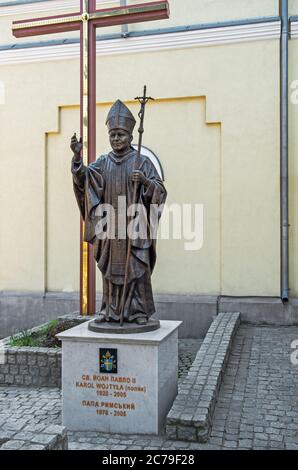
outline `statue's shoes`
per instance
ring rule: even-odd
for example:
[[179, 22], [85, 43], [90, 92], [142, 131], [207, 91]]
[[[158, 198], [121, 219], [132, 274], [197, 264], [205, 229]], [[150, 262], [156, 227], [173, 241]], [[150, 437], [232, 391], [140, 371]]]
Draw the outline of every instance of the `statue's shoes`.
[[95, 320], [96, 323], [104, 323], [106, 320], [105, 315], [101, 314], [99, 314], [99, 315]]
[[147, 319], [143, 317], [140, 317], [136, 319], [136, 324], [141, 325], [146, 325], [147, 323]]

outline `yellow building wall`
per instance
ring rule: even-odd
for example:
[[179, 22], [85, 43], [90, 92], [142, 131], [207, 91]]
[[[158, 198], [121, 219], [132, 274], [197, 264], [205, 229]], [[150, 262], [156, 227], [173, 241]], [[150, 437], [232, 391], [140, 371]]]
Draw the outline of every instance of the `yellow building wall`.
[[[210, 23], [243, 19], [258, 17], [274, 16], [278, 15], [279, 7], [279, 0], [199, 0], [169, 0], [171, 16], [170, 20], [155, 22], [150, 22], [146, 25], [135, 24], [130, 28], [138, 30], [163, 27], [176, 26], [187, 24], [193, 24]], [[128, 4], [144, 3], [138, 0], [128, 0]], [[146, 0], [148, 3], [150, 0]]]
[[[298, 257], [298, 179], [298, 164], [297, 160], [298, 150], [298, 134], [297, 136], [298, 116], [297, 87], [294, 82], [298, 80], [298, 66], [296, 58], [298, 51], [298, 43], [296, 39], [289, 42], [289, 59], [290, 63], [289, 78], [289, 164], [289, 221], [290, 225], [289, 234], [290, 237], [289, 244], [290, 257], [289, 255], [290, 296], [298, 297], [298, 265], [297, 261]], [[293, 82], [294, 88], [291, 90], [291, 86]]]
[[[277, 39], [239, 44], [99, 57], [97, 63], [97, 111], [98, 121], [97, 146], [99, 154], [107, 150], [108, 143], [104, 128], [104, 121], [109, 105], [118, 98], [128, 102], [141, 91], [145, 83], [156, 102], [148, 107], [144, 144], [156, 152], [163, 164], [170, 202], [185, 203], [190, 202], [204, 205], [204, 244], [199, 252], [184, 252], [182, 241], [158, 241], [158, 264], [153, 277], [155, 293], [255, 295], [279, 295], [280, 270], [279, 225], [279, 43]], [[1, 78], [6, 88], [6, 104], [0, 106], [0, 153], [1, 157], [0, 192], [1, 223], [0, 234], [0, 257], [5, 269], [0, 269], [0, 290], [67, 291], [78, 290], [78, 213], [71, 186], [69, 138], [79, 127], [79, 66], [78, 59], [58, 62], [1, 66]]]
[[[279, 7], [279, 0], [187, 0], [169, 0], [170, 8], [170, 18], [165, 20], [133, 24], [129, 26], [129, 31], [136, 31], [161, 28], [167, 28], [192, 24], [210, 23], [259, 17], [274, 16], [278, 15]], [[10, 15], [1, 16], [1, 7], [0, 9], [0, 29], [1, 45], [15, 43], [16, 41], [11, 34], [11, 22], [17, 20], [51, 16], [52, 15], [67, 13], [73, 13], [73, 9], [58, 10], [60, 11], [51, 10], [40, 13], [23, 13], [20, 7], [20, 13], [17, 12]], [[78, 36], [77, 32], [67, 32], [66, 37], [64, 33], [47, 35], [40, 37], [19, 38], [16, 42], [21, 43], [44, 41], [69, 38]], [[98, 34], [108, 34], [121, 31], [121, 26], [106, 27], [98, 31]], [[120, 0], [107, 3], [97, 2], [97, 8], [106, 8], [119, 6]], [[126, 4], [131, 5], [141, 3], [148, 3], [153, 0], [128, 0]], [[293, 0], [293, 11], [298, 11], [296, 4], [298, 0]], [[33, 7], [37, 8], [36, 3]]]
[[296, 0], [288, 0], [289, 15], [297, 15], [298, 9], [298, 1]]
[[[216, 292], [220, 289], [219, 268], [219, 211], [220, 125], [205, 125], [205, 98], [186, 98], [169, 100], [157, 100], [148, 107], [146, 115], [146, 128], [145, 143], [160, 156], [165, 173], [166, 185], [169, 195], [167, 204], [205, 204], [205, 234], [204, 249], [197, 252], [185, 251], [184, 246], [188, 240], [160, 240], [158, 244], [158, 253], [160, 260], [154, 278], [156, 289], [165, 292], [173, 292], [173, 285], [178, 286], [181, 292], [196, 291], [200, 285], [206, 291]], [[78, 287], [78, 238], [72, 235], [78, 232], [77, 207], [73, 208], [74, 204], [69, 169], [69, 160], [68, 141], [64, 135], [71, 136], [75, 129], [74, 124], [79, 112], [73, 108], [61, 109], [61, 133], [49, 136], [48, 143], [48, 258], [47, 281], [49, 290], [73, 290]], [[102, 154], [110, 148], [104, 123], [111, 104], [98, 105], [97, 116], [98, 127], [97, 134], [97, 154]], [[73, 275], [67, 278], [69, 285], [65, 284], [65, 271], [60, 269], [60, 260], [65, 258], [67, 252], [72, 267], [68, 273]], [[136, 116], [139, 107], [135, 104], [128, 104]], [[163, 263], [162, 259], [171, 261], [172, 269], [168, 270], [168, 262]], [[175, 115], [174, 133], [170, 128]], [[57, 230], [64, 218], [63, 230]], [[173, 264], [172, 253], [177, 255]], [[185, 151], [186, 143], [188, 149], [189, 157]], [[208, 174], [208, 179], [199, 177]], [[136, 132], [134, 141], [138, 143]], [[99, 278], [97, 288], [101, 288]], [[213, 273], [207, 277], [206, 272]]]

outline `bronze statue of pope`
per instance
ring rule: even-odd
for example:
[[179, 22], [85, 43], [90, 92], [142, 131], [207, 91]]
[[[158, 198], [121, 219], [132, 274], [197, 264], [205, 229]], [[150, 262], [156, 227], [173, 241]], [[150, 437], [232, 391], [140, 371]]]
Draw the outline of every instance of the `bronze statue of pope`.
[[[156, 261], [156, 240], [149, 228], [151, 207], [161, 208], [165, 201], [167, 193], [163, 183], [154, 165], [148, 157], [140, 155], [138, 159], [138, 168], [135, 167], [137, 152], [132, 146], [133, 132], [136, 122], [132, 113], [119, 99], [113, 105], [107, 117], [106, 124], [108, 129], [110, 142], [112, 149], [109, 153], [101, 156], [93, 163], [86, 167], [83, 163], [81, 158], [82, 142], [77, 140], [76, 134], [72, 137], [70, 146], [73, 153], [71, 169], [72, 171], [74, 191], [79, 208], [85, 224], [84, 240], [93, 245], [94, 255], [98, 267], [102, 273], [103, 287], [102, 304], [97, 321], [104, 322], [119, 322], [122, 309], [123, 322], [134, 322], [140, 325], [145, 325], [155, 310], [151, 284], [151, 277]], [[125, 200], [127, 209], [133, 204], [140, 204], [143, 208], [143, 212], [148, 216], [147, 223], [146, 237], [134, 237], [130, 241], [130, 253], [127, 259], [128, 241], [128, 230], [123, 237], [123, 228], [119, 224], [123, 222], [127, 230], [130, 218], [119, 202]], [[114, 230], [112, 236], [102, 236], [98, 227], [106, 227], [104, 223], [105, 211], [99, 210], [107, 205], [112, 205], [114, 214]], [[135, 193], [133, 185], [137, 185]]]

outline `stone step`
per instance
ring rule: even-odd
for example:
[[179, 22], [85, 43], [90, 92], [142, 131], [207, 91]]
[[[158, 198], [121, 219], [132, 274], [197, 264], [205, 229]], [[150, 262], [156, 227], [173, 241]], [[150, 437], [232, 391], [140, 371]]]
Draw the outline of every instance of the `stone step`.
[[51, 425], [38, 425], [34, 424], [19, 426], [18, 431], [16, 428], [15, 423], [8, 420], [0, 432], [0, 450], [68, 450], [68, 440], [65, 426]]
[[210, 434], [212, 419], [220, 387], [228, 360], [234, 336], [240, 324], [240, 312], [229, 312], [227, 313], [219, 313], [212, 323], [191, 367], [187, 376], [183, 381], [179, 388], [179, 392], [169, 413], [166, 420], [166, 434], [169, 439], [203, 442], [207, 442]]

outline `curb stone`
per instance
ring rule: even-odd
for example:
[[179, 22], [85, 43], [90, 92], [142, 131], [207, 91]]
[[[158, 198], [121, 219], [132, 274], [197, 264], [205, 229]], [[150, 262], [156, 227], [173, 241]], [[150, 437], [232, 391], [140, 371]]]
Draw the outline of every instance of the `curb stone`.
[[233, 313], [220, 313], [212, 323], [192, 365], [188, 374], [180, 386], [179, 392], [169, 413], [166, 420], [166, 434], [169, 439], [199, 442], [204, 443], [208, 441], [211, 429], [213, 415], [220, 387], [231, 350], [232, 342], [235, 334], [240, 324], [240, 313], [237, 312]]
[[22, 429], [17, 431], [7, 430], [1, 430], [0, 435], [0, 451], [3, 450], [68, 450], [68, 440], [65, 426], [54, 425], [42, 426], [40, 427], [32, 425], [23, 425]]

